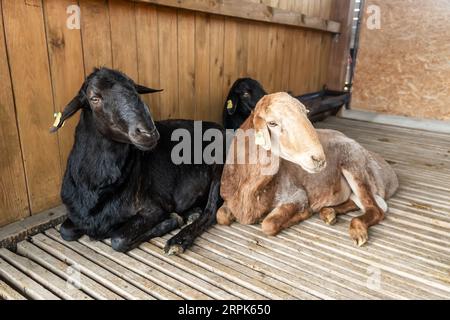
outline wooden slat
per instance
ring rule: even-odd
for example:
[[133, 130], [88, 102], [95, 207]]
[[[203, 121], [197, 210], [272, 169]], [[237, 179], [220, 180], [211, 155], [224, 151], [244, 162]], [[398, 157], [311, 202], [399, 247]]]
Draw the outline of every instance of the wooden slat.
[[[292, 287], [265, 274], [254, 270], [249, 266], [241, 265], [228, 258], [232, 253], [227, 252], [224, 257], [209, 250], [202, 247], [200, 238], [193, 247], [182, 256], [182, 258], [195, 264], [203, 267], [225, 278], [235, 282], [271, 299], [292, 299], [292, 297], [303, 299], [317, 299], [316, 297], [294, 287]], [[153, 239], [152, 243], [162, 248], [165, 244], [165, 240], [169, 237], [165, 237], [162, 239]]]
[[186, 0], [181, 2], [176, 0], [134, 0], [137, 1], [151, 3], [166, 6], [197, 11], [247, 19], [252, 20], [282, 24], [305, 28], [337, 33], [340, 29], [340, 23], [330, 20], [326, 20], [318, 17], [305, 15], [301, 13], [289, 11], [278, 8], [270, 7], [261, 3], [256, 3], [246, 0], [239, 1], [229, 0], [214, 0], [206, 1]]
[[33, 237], [33, 243], [42, 249], [48, 252], [62, 260], [76, 265], [81, 271], [102, 284], [111, 290], [128, 299], [152, 299], [152, 296], [137, 288], [107, 270], [100, 267], [98, 265], [67, 247], [42, 234], [38, 234]]
[[[59, 204], [59, 188], [61, 180], [61, 170], [57, 135], [50, 135], [48, 130], [52, 123], [54, 110], [47, 47], [42, 5], [40, 0], [19, 1], [5, 0], [3, 4], [3, 15], [7, 46], [19, 128], [30, 203], [31, 213], [36, 213]], [[41, 152], [44, 145], [45, 152]]]
[[[76, 265], [72, 265], [56, 258], [28, 241], [23, 241], [17, 245], [17, 249], [18, 253], [32, 260], [51, 271], [57, 275], [67, 280], [70, 279], [82, 290], [94, 298], [101, 300], [121, 300], [122, 298], [118, 295], [90, 278], [80, 270], [76, 270]], [[74, 271], [79, 271], [79, 274], [75, 280], [72, 273]]]
[[178, 93], [178, 60], [177, 39], [178, 35], [177, 28], [177, 17], [174, 10], [162, 8], [161, 7], [158, 11], [159, 52], [160, 70], [160, 79], [161, 87], [164, 88], [164, 94], [161, 94], [160, 103], [161, 119], [177, 118], [179, 114], [178, 102], [179, 104]]
[[210, 65], [209, 61], [210, 57], [210, 31], [209, 16], [202, 13], [196, 13], [195, 16], [195, 120], [207, 120], [211, 118], [210, 93]]
[[[138, 65], [138, 80], [140, 84], [156, 89], [160, 88], [159, 52], [158, 16], [156, 8], [153, 6], [141, 3], [137, 3], [136, 6], [137, 45]], [[161, 94], [153, 94], [141, 96], [149, 106], [152, 115], [156, 120], [160, 119], [160, 98]]]
[[195, 14], [190, 12], [180, 10], [177, 17], [178, 21], [178, 28], [179, 32], [178, 39], [178, 62], [179, 74], [178, 81], [179, 99], [178, 103], [179, 107], [179, 117], [185, 119], [195, 119], [195, 103], [196, 85], [195, 76], [196, 78], [195, 59], [195, 38], [196, 34], [195, 23]]
[[[73, 0], [44, 0], [44, 9], [50, 65], [54, 102], [56, 110], [62, 110], [65, 106], [78, 92], [84, 79], [84, 68], [82, 47], [80, 30], [67, 28], [67, 15], [65, 13], [68, 6], [73, 4]], [[67, 159], [73, 145], [75, 128], [78, 122], [79, 114], [73, 116], [70, 120], [65, 122], [64, 128], [58, 131], [58, 135], [61, 161], [61, 166], [62, 174], [64, 173]]]
[[223, 17], [210, 16], [210, 58], [209, 62], [210, 66], [210, 81], [209, 85], [210, 99], [209, 103], [210, 115], [210, 120], [220, 123], [222, 122], [222, 114], [224, 101], [223, 96], [224, 54], [224, 49], [225, 45], [224, 40], [224, 34], [225, 22]]
[[12, 284], [21, 291], [21, 295], [22, 294], [36, 300], [60, 300], [57, 296], [17, 269], [7, 262], [0, 257], [0, 276], [8, 282]]
[[55, 208], [54, 208], [32, 216], [24, 220], [12, 223], [0, 229], [0, 248], [11, 246], [16, 243], [25, 239], [29, 236], [33, 235], [46, 229], [62, 222], [66, 215], [66, 211], [64, 206], [60, 206]]
[[26, 300], [26, 298], [21, 294], [14, 289], [9, 286], [8, 284], [1, 280], [0, 281], [0, 300]]
[[138, 73], [137, 66], [138, 62], [137, 55], [136, 30], [135, 4], [126, 0], [109, 0], [109, 15], [111, 30], [111, 43], [113, 67], [127, 74], [128, 76], [136, 81], [138, 80]]
[[[0, 153], [2, 156], [0, 158], [0, 226], [19, 220], [29, 215], [29, 210], [25, 176], [16, 117], [14, 106], [14, 101], [5, 42], [3, 24], [3, 15], [0, 14], [0, 116]], [[2, 12], [2, 5], [0, 1], [0, 13]]]
[[65, 281], [51, 272], [32, 261], [19, 255], [13, 253], [6, 249], [0, 249], [0, 256], [22, 272], [26, 274], [39, 283], [49, 289], [63, 299], [74, 300], [92, 300], [89, 296], [84, 293], [74, 286], [70, 285]]
[[111, 38], [111, 34], [109, 14], [108, 4], [106, 1], [88, 0], [79, 0], [82, 18], [81, 19], [81, 30], [83, 45], [84, 61], [85, 71], [86, 75], [90, 74], [94, 67], [112, 67], [113, 63], [112, 59]]

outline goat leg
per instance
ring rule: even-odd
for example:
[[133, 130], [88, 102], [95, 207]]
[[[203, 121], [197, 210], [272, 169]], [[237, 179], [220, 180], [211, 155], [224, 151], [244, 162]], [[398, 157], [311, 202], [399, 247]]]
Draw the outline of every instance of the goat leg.
[[193, 222], [182, 229], [174, 236], [168, 240], [164, 249], [165, 252], [170, 255], [183, 253], [193, 243], [196, 238], [210, 227], [216, 223], [216, 212], [221, 202], [220, 193], [219, 195], [220, 187], [221, 167], [216, 166], [210, 188], [206, 207], [202, 215]]
[[298, 204], [291, 203], [287, 204], [284, 204], [272, 210], [265, 218], [262, 223], [262, 231], [267, 235], [273, 236], [277, 234], [282, 230], [309, 218], [312, 214], [312, 212], [309, 208], [302, 210]]
[[359, 210], [359, 207], [350, 199], [345, 202], [337, 206], [331, 207], [325, 207], [321, 209], [320, 210], [320, 216], [321, 220], [325, 222], [327, 224], [332, 225], [336, 223], [337, 221], [337, 216], [339, 215], [346, 214], [346, 213]]
[[164, 221], [168, 213], [162, 212], [152, 212], [151, 214], [144, 212], [138, 213], [132, 217], [119, 228], [112, 232], [111, 239], [111, 245], [114, 250], [121, 252], [126, 252], [138, 246], [143, 240], [147, 234], [151, 232], [155, 226]]
[[60, 228], [60, 234], [62, 238], [66, 241], [75, 241], [81, 238], [84, 234], [84, 232], [80, 229], [76, 227], [74, 223], [69, 219], [71, 218], [66, 218], [66, 219], [62, 224]]

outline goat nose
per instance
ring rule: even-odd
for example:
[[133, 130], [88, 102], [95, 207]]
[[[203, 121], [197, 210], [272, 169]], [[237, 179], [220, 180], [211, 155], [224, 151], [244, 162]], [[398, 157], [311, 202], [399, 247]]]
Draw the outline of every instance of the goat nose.
[[326, 165], [326, 161], [325, 158], [318, 158], [314, 156], [311, 156], [312, 161], [316, 167], [317, 168], [321, 168], [325, 166]]
[[149, 137], [153, 135], [153, 131], [151, 131], [144, 129], [140, 127], [138, 127], [135, 129], [136, 135], [141, 136], [145, 136]]

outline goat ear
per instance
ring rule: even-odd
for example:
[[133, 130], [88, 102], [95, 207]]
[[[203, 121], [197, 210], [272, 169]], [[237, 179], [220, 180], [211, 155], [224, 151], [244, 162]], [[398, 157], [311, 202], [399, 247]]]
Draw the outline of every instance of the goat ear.
[[262, 147], [266, 150], [270, 150], [271, 148], [271, 137], [265, 120], [260, 117], [255, 115], [254, 120], [253, 118], [253, 123], [255, 130], [255, 143], [256, 145], [260, 145]]
[[225, 103], [225, 107], [229, 115], [233, 115], [236, 111], [238, 102], [238, 97], [236, 93], [232, 92], [230, 92]]
[[83, 105], [83, 99], [79, 93], [78, 95], [74, 97], [64, 109], [62, 112], [55, 113], [55, 121], [53, 125], [50, 129], [50, 132], [53, 133], [63, 126], [65, 121], [77, 112]]
[[143, 85], [135, 84], [135, 87], [138, 93], [141, 94], [147, 94], [151, 93], [160, 92], [164, 90], [162, 89], [155, 89], [144, 86]]

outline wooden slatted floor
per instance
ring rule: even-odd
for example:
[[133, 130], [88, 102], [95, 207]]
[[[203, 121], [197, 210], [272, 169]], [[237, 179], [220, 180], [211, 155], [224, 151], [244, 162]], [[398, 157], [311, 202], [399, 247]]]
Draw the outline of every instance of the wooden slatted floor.
[[361, 248], [354, 247], [348, 235], [349, 220], [358, 213], [340, 217], [336, 226], [327, 226], [315, 217], [283, 232], [276, 237], [267, 237], [261, 233], [259, 226], [246, 226], [235, 224], [231, 227], [215, 226], [198, 239], [192, 249], [181, 256], [167, 256], [162, 253], [164, 242], [171, 235], [153, 240], [126, 254], [114, 252], [107, 242], [93, 242], [85, 238], [73, 243], [63, 242], [56, 229], [49, 229], [17, 244], [17, 253], [0, 248], [0, 297], [4, 299], [268, 299], [450, 299], [450, 136], [446, 135], [350, 120], [330, 118], [317, 127], [337, 129], [356, 139], [369, 149], [380, 153], [392, 164], [399, 176], [401, 186], [396, 196], [389, 201], [390, 210], [385, 221], [371, 229], [369, 243]]

